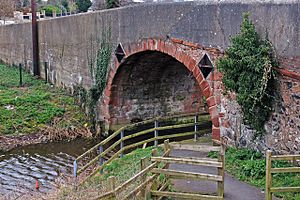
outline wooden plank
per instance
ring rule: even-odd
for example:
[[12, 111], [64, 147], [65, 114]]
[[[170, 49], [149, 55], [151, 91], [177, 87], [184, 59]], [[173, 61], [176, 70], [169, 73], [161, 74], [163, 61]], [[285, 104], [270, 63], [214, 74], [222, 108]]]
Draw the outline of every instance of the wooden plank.
[[124, 137], [123, 140], [124, 141], [132, 138], [146, 134], [154, 131], [155, 129], [156, 128], [152, 128], [150, 129], [149, 129], [142, 131], [132, 134], [129, 135]]
[[218, 159], [219, 161], [222, 165], [222, 167], [220, 168], [218, 168], [218, 175], [222, 177], [222, 181], [218, 182], [217, 184], [217, 188], [218, 196], [223, 197], [224, 197], [224, 183], [225, 167], [225, 156], [224, 154], [220, 154]]
[[156, 137], [156, 139], [160, 140], [164, 139], [168, 139], [173, 138], [187, 136], [196, 134], [195, 133], [193, 130], [192, 132], [188, 132], [175, 134], [160, 136]]
[[152, 168], [152, 172], [158, 174], [164, 174], [170, 176], [170, 178], [177, 179], [184, 179], [199, 180], [216, 181], [223, 181], [222, 176], [210, 174], [200, 173], [189, 172], [173, 170], [165, 169], [154, 168], [153, 170]]
[[111, 151], [119, 145], [122, 141], [120, 138], [118, 141], [117, 141], [106, 149], [100, 154], [101, 157], [105, 156], [107, 153]]
[[105, 200], [110, 199], [115, 197], [113, 191], [109, 192], [108, 192], [102, 195], [95, 198], [93, 199], [100, 200]]
[[[214, 158], [209, 158], [203, 157], [199, 158], [201, 157], [178, 157], [179, 158], [184, 158], [188, 159], [197, 160], [201, 159], [202, 160], [215, 162], [219, 162], [218, 159]], [[170, 156], [170, 158], [178, 158], [176, 157], [174, 157]]]
[[272, 185], [272, 181], [271, 168], [271, 155], [272, 153], [269, 149], [266, 153], [266, 186], [265, 184], [266, 189], [265, 190], [266, 200], [272, 200], [272, 194], [270, 189]]
[[296, 160], [300, 159], [300, 155], [275, 155], [270, 157], [272, 158], [270, 159], [275, 160]]
[[115, 137], [116, 136], [127, 127], [123, 127], [121, 128], [112, 134], [107, 138], [101, 142], [94, 146], [90, 149], [81, 155], [76, 158], [77, 161], [85, 157], [85, 156], [93, 151], [97, 150], [100, 145], [104, 145], [105, 144]]
[[182, 193], [176, 192], [158, 191], [151, 191], [151, 194], [154, 196], [160, 196], [171, 197], [183, 199], [188, 199], [205, 200], [223, 200], [223, 198], [222, 197], [207, 195], [196, 194], [190, 193]]
[[[163, 130], [174, 129], [178, 128], [191, 127], [195, 125], [195, 123], [185, 123], [176, 125], [165, 126], [161, 126], [155, 129], [160, 131]], [[198, 122], [197, 125], [199, 124]]]
[[300, 167], [288, 167], [286, 168], [273, 168], [271, 169], [271, 173], [287, 173], [291, 172], [293, 173], [300, 172]]
[[199, 158], [197, 160], [191, 159], [181, 158], [165, 157], [167, 158], [159, 157], [152, 157], [151, 160], [152, 161], [162, 162], [172, 164], [187, 164], [191, 165], [206, 166], [220, 168], [223, 166], [222, 163], [223, 162], [219, 162], [203, 160]]
[[[159, 188], [158, 192], [159, 191], [163, 191], [168, 187], [170, 183], [167, 181]], [[158, 200], [160, 200], [164, 197], [162, 196], [157, 199]]]
[[[135, 198], [131, 198], [139, 192], [145, 189], [146, 186], [155, 179], [158, 175], [152, 175], [152, 176], [148, 178], [148, 179], [144, 181], [138, 186], [123, 198], [122, 198], [123, 200], [128, 199], [133, 199]], [[145, 194], [142, 194], [142, 197], [145, 197]]]
[[179, 118], [183, 118], [192, 117], [196, 115], [202, 116], [203, 115], [207, 115], [210, 113], [203, 113], [197, 112], [195, 113], [181, 114], [168, 116], [152, 118], [152, 119], [145, 120], [141, 122], [139, 122], [126, 126], [127, 129], [129, 129], [142, 125], [149, 123], [151, 123], [155, 121], [161, 121], [171, 119]]
[[184, 150], [198, 151], [205, 152], [216, 151], [220, 152], [221, 150], [221, 146], [217, 146], [203, 145], [198, 145], [182, 144], [172, 144], [171, 142], [171, 146], [173, 149]]
[[300, 187], [274, 187], [270, 188], [270, 189], [272, 193], [277, 192], [300, 192]]

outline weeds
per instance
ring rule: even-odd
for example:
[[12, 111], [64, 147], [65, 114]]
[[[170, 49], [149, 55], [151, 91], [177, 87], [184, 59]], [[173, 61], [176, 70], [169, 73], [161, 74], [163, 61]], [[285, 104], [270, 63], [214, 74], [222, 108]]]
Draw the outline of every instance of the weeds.
[[22, 135], [36, 132], [39, 130], [43, 129], [49, 125], [60, 128], [67, 129], [78, 127], [83, 127], [86, 122], [86, 118], [77, 105], [75, 99], [67, 94], [61, 89], [57, 89], [41, 80], [36, 79], [27, 73], [23, 73], [23, 80], [24, 84], [23, 87], [19, 87], [19, 73], [17, 68], [9, 67], [4, 65], [0, 65], [0, 135]]
[[[265, 159], [261, 153], [248, 149], [241, 149], [229, 148], [226, 152], [225, 156], [226, 158], [226, 171], [233, 175], [240, 180], [250, 183], [252, 185], [259, 187], [264, 190], [265, 186], [265, 170], [266, 164]], [[281, 174], [273, 174], [273, 181], [272, 186], [276, 187], [285, 186], [300, 186], [300, 173], [285, 173]], [[300, 193], [275, 193], [275, 196], [282, 198], [285, 200], [300, 200]], [[273, 167], [290, 167], [292, 164], [288, 162], [282, 161], [274, 161], [272, 164]], [[210, 152], [208, 157], [215, 157], [218, 155], [214, 152]]]

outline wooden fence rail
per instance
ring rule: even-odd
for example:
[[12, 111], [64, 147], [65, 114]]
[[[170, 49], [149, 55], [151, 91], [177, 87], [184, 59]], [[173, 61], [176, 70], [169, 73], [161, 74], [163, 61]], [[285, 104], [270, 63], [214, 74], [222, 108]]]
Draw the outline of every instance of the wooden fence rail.
[[300, 159], [300, 155], [272, 155], [272, 151], [267, 150], [266, 155], [266, 200], [272, 200], [272, 193], [279, 192], [300, 192], [300, 187], [272, 187], [272, 174], [279, 173], [299, 173], [300, 171], [300, 167], [294, 167], [276, 168], [272, 168], [272, 161], [275, 160], [284, 160], [293, 161], [293, 163], [296, 163], [296, 160]]
[[188, 172], [175, 170], [155, 168], [152, 169], [152, 173], [159, 174], [164, 174], [170, 179], [181, 179], [194, 180], [213, 181], [217, 182], [217, 195], [206, 195], [195, 193], [172, 192], [168, 191], [156, 190], [150, 190], [151, 196], [162, 197], [174, 197], [177, 199], [186, 199], [209, 200], [224, 200], [224, 176], [225, 158], [224, 156], [225, 152], [225, 148], [223, 145], [219, 146], [197, 145], [196, 146], [185, 144], [179, 144], [171, 144], [171, 149], [183, 150], [204, 151], [217, 151], [219, 155], [218, 159], [202, 158], [187, 158], [165, 157], [152, 157], [151, 160], [157, 162], [159, 161], [163, 163], [172, 164], [184, 164], [201, 166], [212, 167], [217, 168], [217, 174], [196, 173], [192, 172]]
[[[121, 128], [99, 143], [75, 159], [73, 165], [74, 169], [73, 171], [74, 177], [76, 177], [85, 171], [91, 166], [92, 166], [99, 161], [99, 165], [96, 171], [102, 170], [104, 166], [108, 164], [115, 158], [119, 156], [123, 156], [124, 153], [146, 143], [154, 142], [154, 146], [158, 146], [158, 140], [161, 140], [173, 138], [177, 138], [187, 136], [194, 135], [194, 139], [198, 137], [196, 136], [202, 132], [197, 129], [199, 124], [198, 117], [200, 115], [207, 115], [207, 113], [192, 113], [194, 114], [189, 114], [161, 117], [152, 119], [125, 126]], [[159, 131], [177, 129], [188, 127], [194, 127], [194, 131], [174, 134], [167, 135], [163, 135], [159, 136]], [[154, 123], [154, 128], [151, 128], [144, 130], [125, 136], [124, 135], [124, 130], [131, 130], [142, 125], [148, 124], [150, 123]], [[150, 133], [153, 133], [152, 138], [146, 139], [126, 146], [125, 141], [139, 136], [146, 135], [150, 135]], [[176, 119], [180, 119], [183, 121], [181, 124], [171, 125], [159, 126], [159, 122], [169, 120], [173, 120]], [[119, 147], [119, 150], [112, 155], [109, 159], [104, 162], [104, 157], [108, 157], [107, 154]], [[109, 144], [111, 145], [105, 149], [103, 148]], [[91, 175], [95, 174], [95, 169]], [[84, 161], [86, 163], [78, 163]], [[184, 121], [183, 119], [190, 119]], [[88, 157], [92, 155], [92, 158]], [[189, 121], [193, 120], [193, 122]], [[113, 144], [109, 143], [113, 142]]]
[[[116, 199], [118, 194], [127, 189], [131, 184], [135, 182], [139, 179], [141, 179], [141, 183], [133, 190], [129, 192], [122, 198], [121, 198], [122, 200], [129, 199], [130, 199], [138, 193], [141, 193], [141, 196], [146, 197], [145, 189], [147, 185], [154, 181], [158, 176], [158, 174], [155, 174], [147, 178], [147, 174], [153, 170], [154, 168], [158, 167], [159, 162], [156, 161], [152, 163], [148, 166], [146, 166], [146, 162], [145, 158], [141, 160], [141, 171], [128, 180], [124, 182], [124, 183], [117, 187], [115, 187], [115, 183], [116, 179], [114, 176], [109, 177], [110, 189], [110, 191], [96, 198], [97, 200], [108, 199]], [[162, 156], [163, 157], [168, 157], [170, 153], [171, 150], [169, 145], [169, 141], [167, 140], [164, 145], [164, 152]], [[153, 156], [157, 156], [157, 150], [153, 148], [152, 155]]]

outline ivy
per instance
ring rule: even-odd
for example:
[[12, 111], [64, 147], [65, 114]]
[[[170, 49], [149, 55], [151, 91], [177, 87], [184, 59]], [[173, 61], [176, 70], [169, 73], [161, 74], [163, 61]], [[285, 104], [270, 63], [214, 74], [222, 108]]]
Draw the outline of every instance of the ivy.
[[248, 12], [243, 15], [243, 21], [241, 27], [240, 33], [231, 38], [231, 46], [227, 49], [224, 57], [218, 60], [218, 68], [223, 74], [223, 83], [227, 90], [235, 92], [237, 95], [237, 101], [242, 108], [244, 118], [244, 122], [257, 131], [257, 133], [261, 134], [265, 132], [264, 127], [265, 122], [269, 119], [270, 113], [272, 110], [272, 106], [274, 99], [275, 81], [274, 76], [273, 67], [278, 65], [278, 64], [275, 58], [274, 50], [268, 39], [261, 39], [255, 29], [254, 24], [250, 21]]
[[74, 87], [74, 93], [79, 99], [80, 104], [85, 109], [90, 121], [90, 128], [93, 133], [96, 133], [97, 107], [97, 103], [100, 99], [106, 86], [107, 82], [107, 78], [108, 68], [110, 64], [112, 50], [111, 37], [111, 30], [110, 28], [107, 30], [103, 30], [101, 40], [97, 40], [94, 45], [92, 39], [89, 47], [87, 50], [87, 58], [90, 75], [92, 78], [93, 82], [92, 86], [88, 90], [84, 88], [81, 84]]
[[95, 63], [93, 63], [90, 67], [91, 72], [91, 76], [93, 77], [94, 82], [93, 86], [89, 89], [88, 94], [87, 104], [88, 108], [88, 112], [92, 126], [92, 131], [94, 131], [95, 133], [96, 127], [95, 129], [96, 121], [96, 107], [97, 103], [101, 96], [106, 86], [108, 68], [110, 63], [112, 50], [111, 39], [111, 29], [106, 30], [108, 31], [103, 31], [102, 33], [102, 37], [100, 42], [98, 50], [97, 50]]

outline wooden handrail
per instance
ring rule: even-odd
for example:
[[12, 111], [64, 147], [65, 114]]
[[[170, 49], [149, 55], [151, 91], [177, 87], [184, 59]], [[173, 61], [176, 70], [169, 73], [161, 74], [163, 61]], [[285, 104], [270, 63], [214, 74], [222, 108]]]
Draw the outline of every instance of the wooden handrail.
[[[135, 127], [153, 122], [170, 119], [183, 118], [191, 117], [195, 115], [204, 115], [208, 113], [196, 113], [190, 114], [183, 114], [170, 116], [158, 117], [133, 124], [122, 127], [105, 139], [75, 159], [74, 164], [74, 177], [80, 174], [90, 166], [97, 162], [97, 160], [104, 157], [108, 153], [119, 145], [121, 145], [121, 149], [112, 156], [114, 158], [119, 155], [123, 156], [121, 155], [126, 151], [144, 144], [145, 143], [153, 142], [154, 141], [156, 145], [158, 140], [180, 137], [201, 133], [198, 131], [174, 134], [170, 135], [158, 136], [138, 142], [124, 147], [124, 141], [149, 133], [158, 131], [165, 130], [180, 128], [195, 126], [195, 127], [201, 123], [195, 122], [191, 123], [187, 122], [181, 124], [164, 126], [151, 128], [123, 137], [115, 142], [109, 147], [103, 151], [101, 149], [100, 154], [95, 157], [82, 167], [79, 169], [77, 169], [78, 164], [77, 163], [91, 153], [101, 148], [108, 143], [117, 136], [121, 133], [123, 134], [125, 130], [129, 130]], [[110, 158], [106, 163], [110, 162]], [[102, 160], [101, 163], [102, 165]]]

